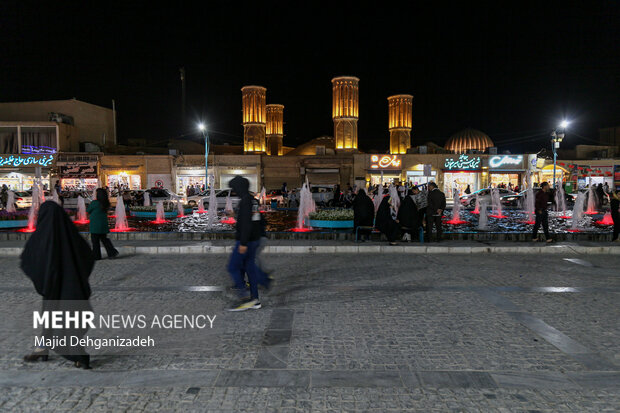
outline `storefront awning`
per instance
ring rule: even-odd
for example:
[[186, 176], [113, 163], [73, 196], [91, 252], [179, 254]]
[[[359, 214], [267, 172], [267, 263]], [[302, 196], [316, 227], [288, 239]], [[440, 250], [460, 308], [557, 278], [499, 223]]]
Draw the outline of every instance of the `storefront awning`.
[[[541, 167], [542, 171], [553, 171], [553, 164], [551, 164], [546, 166], [542, 168]], [[570, 172], [566, 169], [558, 165], [556, 165], [556, 172], [557, 170], [561, 170], [566, 173]]]

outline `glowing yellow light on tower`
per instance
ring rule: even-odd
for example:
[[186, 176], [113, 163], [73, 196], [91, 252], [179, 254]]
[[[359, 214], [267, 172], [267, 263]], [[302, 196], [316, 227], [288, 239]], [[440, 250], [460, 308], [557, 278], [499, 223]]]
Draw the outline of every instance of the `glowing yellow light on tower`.
[[335, 145], [337, 149], [357, 149], [357, 124], [359, 113], [359, 79], [351, 76], [344, 76], [332, 79], [332, 115], [334, 123], [334, 133]]
[[279, 156], [283, 155], [283, 117], [284, 105], [276, 104], [266, 105], [266, 142], [265, 151], [268, 155], [275, 156]]
[[388, 96], [388, 126], [390, 133], [390, 154], [406, 154], [411, 145], [412, 111], [412, 103], [413, 95], [400, 95]]
[[242, 103], [243, 115], [242, 115], [244, 130], [244, 152], [265, 152], [266, 106], [266, 88], [259, 86], [246, 86], [241, 89], [242, 93]]

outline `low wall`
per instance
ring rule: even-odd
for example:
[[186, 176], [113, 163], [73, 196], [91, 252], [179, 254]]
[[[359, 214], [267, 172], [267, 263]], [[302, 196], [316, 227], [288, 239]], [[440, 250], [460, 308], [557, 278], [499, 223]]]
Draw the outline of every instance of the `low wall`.
[[[141, 232], [111, 233], [107, 236], [113, 240], [223, 240], [235, 238], [235, 232], [228, 232], [203, 233], [177, 232]], [[532, 233], [493, 233], [473, 232], [471, 233], [444, 233], [444, 240], [476, 241], [480, 242], [491, 241], [531, 242]], [[267, 235], [269, 239], [290, 240], [325, 240], [354, 241], [356, 235], [352, 232], [326, 232], [269, 232]], [[611, 242], [612, 232], [596, 233], [581, 232], [583, 233], [564, 233], [552, 234], [555, 241], [580, 241]], [[0, 232], [0, 241], [25, 240], [29, 239], [30, 233]], [[381, 239], [380, 234], [374, 233], [371, 238], [377, 241]], [[85, 238], [89, 238], [89, 233], [81, 233]]]

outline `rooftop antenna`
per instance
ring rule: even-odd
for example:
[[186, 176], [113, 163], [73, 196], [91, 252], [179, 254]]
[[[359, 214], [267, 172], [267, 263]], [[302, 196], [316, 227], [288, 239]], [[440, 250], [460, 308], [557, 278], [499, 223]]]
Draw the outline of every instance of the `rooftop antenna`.
[[[112, 103], [113, 119], [114, 139], [113, 141], [114, 145], [117, 145], [117, 133], [116, 118], [116, 114], [115, 101], [116, 100], [112, 99]], [[105, 137], [104, 139], [104, 147], [105, 145]]]
[[181, 94], [182, 94], [181, 98], [182, 102], [181, 103], [181, 126], [183, 126], [185, 122], [186, 116], [186, 84], [185, 82], [186, 78], [185, 73], [185, 69], [186, 68], [182, 67], [178, 70], [180, 71], [181, 89]]

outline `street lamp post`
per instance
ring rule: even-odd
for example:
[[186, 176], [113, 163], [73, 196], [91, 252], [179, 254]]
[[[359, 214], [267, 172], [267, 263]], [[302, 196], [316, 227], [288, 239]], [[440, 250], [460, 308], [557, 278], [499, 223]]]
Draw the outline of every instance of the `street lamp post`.
[[208, 189], [209, 182], [208, 171], [208, 164], [209, 142], [209, 138], [208, 131], [206, 127], [202, 122], [198, 126], [199, 129], [203, 134], [205, 146], [205, 189]]
[[560, 147], [560, 144], [563, 139], [565, 135], [565, 130], [569, 123], [568, 121], [564, 120], [557, 128], [552, 131], [551, 136], [552, 140], [553, 158], [553, 186], [554, 190], [557, 187], [556, 176], [557, 149]]

